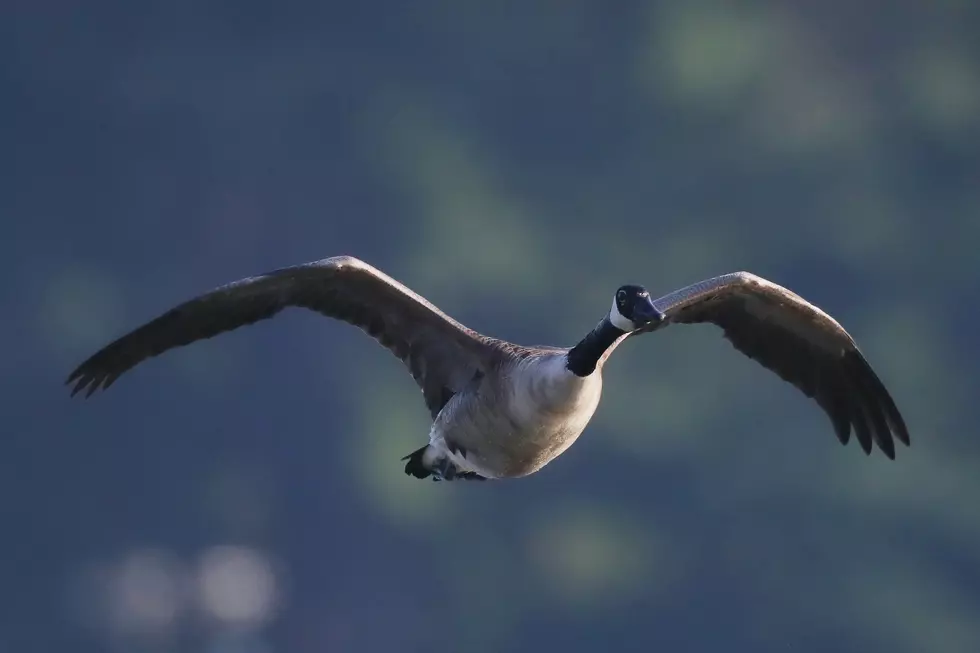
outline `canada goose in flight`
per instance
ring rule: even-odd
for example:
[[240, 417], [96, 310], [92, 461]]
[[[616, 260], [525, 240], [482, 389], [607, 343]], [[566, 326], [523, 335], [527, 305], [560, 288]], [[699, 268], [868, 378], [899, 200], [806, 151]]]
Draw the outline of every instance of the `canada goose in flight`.
[[347, 255], [277, 270], [224, 285], [176, 307], [101, 349], [74, 370], [65, 383], [74, 385], [72, 396], [86, 388], [86, 398], [99, 388], [108, 388], [119, 376], [148, 357], [270, 317], [290, 306], [303, 307], [359, 327], [403, 361], [420, 387], [432, 420], [428, 444], [403, 458], [407, 475], [437, 480], [511, 478], [532, 474], [564, 452], [582, 433], [600, 401], [603, 362], [625, 338], [657, 330], [671, 324], [712, 323], [720, 327], [736, 349], [765, 366], [815, 400], [829, 416], [840, 443], [847, 444], [852, 429], [866, 454], [875, 442], [890, 460], [895, 458], [894, 437], [909, 446], [908, 430], [891, 396], [845, 329], [826, 313], [785, 288], [747, 272], [734, 272], [695, 283], [654, 300], [641, 285], [624, 285], [615, 292], [610, 310], [592, 330], [572, 348], [526, 347], [482, 335], [457, 322], [416, 293], [365, 262]]

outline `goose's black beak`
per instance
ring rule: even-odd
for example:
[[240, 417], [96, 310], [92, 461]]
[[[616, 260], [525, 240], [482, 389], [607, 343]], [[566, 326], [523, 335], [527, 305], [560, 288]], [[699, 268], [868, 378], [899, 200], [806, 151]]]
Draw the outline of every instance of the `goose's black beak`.
[[664, 321], [666, 317], [664, 313], [657, 309], [653, 301], [649, 296], [645, 296], [637, 301], [633, 309], [633, 321], [637, 328], [653, 324], [658, 324]]

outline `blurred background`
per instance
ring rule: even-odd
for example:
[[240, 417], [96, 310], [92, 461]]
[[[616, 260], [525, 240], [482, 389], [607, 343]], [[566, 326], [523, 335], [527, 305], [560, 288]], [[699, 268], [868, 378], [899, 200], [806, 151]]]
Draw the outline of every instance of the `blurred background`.
[[[980, 647], [980, 446], [976, 435], [980, 266], [980, 4], [964, 0], [836, 2], [387, 1], [366, 3], [8, 0], [0, 11], [0, 174], [3, 438], [0, 447], [0, 651], [295, 653], [330, 651], [732, 651], [976, 653]], [[356, 329], [300, 311], [153, 359], [88, 401], [70, 400], [62, 380], [76, 364], [112, 339], [199, 292], [244, 276], [337, 254], [354, 254], [382, 268], [475, 329], [526, 344], [573, 344], [601, 318], [617, 285], [643, 282], [655, 295], [709, 276], [744, 268], [782, 283], [834, 314], [854, 335], [898, 402], [914, 438], [894, 462], [837, 444], [827, 417], [798, 391], [738, 353], [710, 326], [677, 327], [623, 346], [606, 368], [605, 397], [588, 431], [565, 455], [531, 478], [493, 484], [422, 482], [404, 475], [399, 458], [424, 443], [430, 425], [418, 390], [399, 362]]]

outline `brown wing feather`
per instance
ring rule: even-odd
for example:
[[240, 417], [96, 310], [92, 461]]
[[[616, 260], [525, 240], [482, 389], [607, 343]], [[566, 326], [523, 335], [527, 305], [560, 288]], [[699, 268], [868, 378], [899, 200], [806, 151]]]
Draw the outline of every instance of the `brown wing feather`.
[[667, 315], [663, 325], [674, 323], [712, 323], [722, 328], [725, 336], [737, 350], [766, 367], [816, 401], [829, 417], [840, 443], [847, 444], [852, 428], [863, 450], [870, 454], [874, 442], [890, 459], [895, 457], [893, 436], [906, 445], [910, 444], [909, 434], [903, 419], [888, 391], [845, 329], [826, 313], [785, 288], [748, 272], [737, 272], [699, 282], [658, 299], [654, 304]]
[[359, 327], [403, 361], [422, 390], [426, 404], [433, 418], [447, 401], [487, 365], [494, 350], [481, 335], [467, 328], [403, 285], [362, 261], [351, 257], [335, 257], [302, 265], [285, 268], [225, 285], [177, 306], [101, 349], [76, 368], [66, 381], [75, 384], [71, 395], [87, 388], [86, 397], [100, 388], [108, 388], [118, 377], [144, 360], [175, 348], [272, 317], [287, 307], [302, 307]]

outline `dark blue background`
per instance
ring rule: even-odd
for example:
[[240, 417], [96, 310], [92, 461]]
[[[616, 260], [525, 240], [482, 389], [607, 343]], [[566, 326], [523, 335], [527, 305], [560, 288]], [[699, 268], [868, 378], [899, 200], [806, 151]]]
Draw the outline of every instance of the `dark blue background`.
[[[980, 649], [980, 446], [976, 437], [980, 268], [980, 4], [961, 2], [615, 2], [209, 3], [9, 0], [0, 10], [0, 168], [3, 440], [0, 450], [0, 651], [201, 651], [228, 653], [331, 651], [862, 651], [972, 653]], [[738, 354], [710, 327], [681, 327], [623, 345], [607, 368], [604, 402], [583, 438], [556, 462], [526, 480], [488, 484], [433, 484], [406, 477], [398, 458], [424, 443], [429, 423], [419, 392], [398, 361], [353, 328], [298, 311], [149, 361], [88, 402], [70, 399], [61, 381], [78, 362], [113, 338], [203, 290], [254, 273], [337, 254], [358, 255], [403, 281], [473, 328], [524, 343], [572, 344], [600, 318], [618, 284], [643, 282], [655, 295], [708, 276], [744, 268], [785, 284], [835, 315], [858, 340], [902, 408], [914, 439], [894, 463], [836, 443], [827, 417], [793, 388]]]

